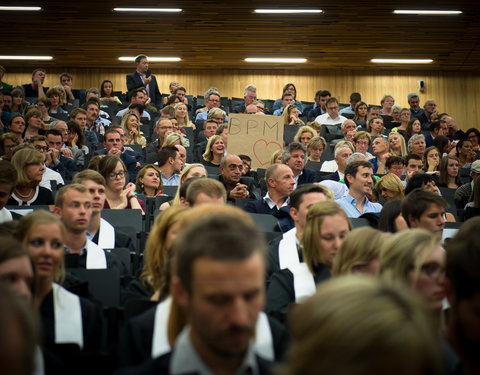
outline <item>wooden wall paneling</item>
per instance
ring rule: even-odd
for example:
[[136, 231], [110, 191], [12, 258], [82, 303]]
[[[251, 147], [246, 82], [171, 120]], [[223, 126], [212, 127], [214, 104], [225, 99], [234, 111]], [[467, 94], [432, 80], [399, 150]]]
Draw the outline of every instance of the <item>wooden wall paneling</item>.
[[[185, 70], [160, 68], [154, 65], [152, 69], [157, 78], [161, 92], [167, 93], [169, 81], [176, 80], [187, 88], [187, 93], [191, 95], [203, 95], [206, 90], [213, 86], [218, 88], [222, 96], [233, 97], [242, 97], [244, 87], [251, 82], [257, 86], [258, 98], [269, 99], [280, 98], [282, 87], [290, 81], [296, 85], [299, 100], [312, 101], [315, 93], [319, 89], [328, 89], [343, 103], [348, 103], [350, 93], [354, 91], [361, 92], [363, 100], [370, 104], [379, 104], [381, 97], [386, 93], [392, 94], [398, 105], [407, 106], [407, 93], [417, 91], [417, 80], [426, 81], [426, 92], [420, 93], [421, 103], [431, 98], [436, 100], [439, 111], [451, 113], [462, 128], [480, 125], [480, 74], [456, 73], [449, 72], [397, 71], [360, 72], [349, 70], [278, 71], [260, 70], [230, 70], [226, 69], [208, 70]], [[111, 69], [89, 68], [48, 69], [45, 85], [50, 87], [58, 83], [58, 75], [64, 71], [68, 71], [74, 75], [74, 88], [84, 88], [99, 87], [102, 79], [109, 79], [113, 82], [115, 90], [126, 91], [125, 75], [133, 71], [133, 67]], [[4, 80], [11, 84], [23, 84], [31, 81], [31, 71], [12, 68], [7, 70]]]

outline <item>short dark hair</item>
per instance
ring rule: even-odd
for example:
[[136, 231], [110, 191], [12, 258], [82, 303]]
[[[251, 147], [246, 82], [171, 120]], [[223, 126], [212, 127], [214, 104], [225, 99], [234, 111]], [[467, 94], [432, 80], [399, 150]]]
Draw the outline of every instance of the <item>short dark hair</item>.
[[478, 271], [480, 268], [480, 253], [478, 250], [480, 247], [480, 238], [478, 234], [480, 230], [480, 217], [475, 217], [470, 219], [461, 226], [454, 238], [446, 243], [446, 276], [452, 284], [457, 302], [464, 299], [469, 298], [480, 290], [480, 274]]
[[441, 124], [441, 122], [439, 121], [435, 121], [431, 123], [429, 127], [429, 131], [432, 132], [436, 129], [439, 129]]
[[175, 159], [178, 152], [178, 150], [175, 146], [169, 145], [170, 146], [165, 146], [160, 149], [158, 153], [158, 166], [160, 167], [166, 164], [169, 158], [171, 158]]
[[100, 110], [100, 103], [99, 101], [95, 99], [91, 99], [82, 106], [83, 109], [87, 110], [90, 105], [96, 105]]
[[403, 217], [407, 223], [410, 228], [411, 225], [409, 219], [411, 217], [415, 219], [419, 219], [426, 210], [433, 204], [437, 205], [445, 209], [448, 207], [448, 203], [440, 196], [432, 192], [426, 190], [420, 189], [415, 189], [402, 200], [401, 208], [401, 212]]
[[414, 190], [418, 188], [422, 188], [427, 184], [430, 182], [435, 182], [435, 180], [432, 176], [432, 175], [425, 173], [417, 173], [412, 176], [409, 180], [405, 189], [405, 195], [407, 195]]
[[293, 99], [294, 95], [288, 92], [286, 92], [282, 94], [282, 100], [287, 96], [291, 96]]
[[354, 101], [357, 102], [361, 101], [361, 94], [357, 92], [355, 92], [350, 95], [350, 101]]
[[239, 154], [238, 157], [243, 161], [251, 162], [252, 161], [251, 157], [250, 157], [247, 155], [243, 154]]
[[399, 156], [391, 156], [386, 160], [385, 165], [387, 169], [391, 168], [393, 165], [394, 164], [400, 164], [405, 165], [405, 162], [403, 158]]
[[298, 210], [300, 205], [303, 201], [303, 195], [311, 193], [322, 193], [327, 197], [326, 188], [321, 185], [317, 184], [309, 183], [311, 184], [305, 184], [301, 185], [291, 193], [290, 198], [290, 207], [294, 208]]
[[185, 87], [180, 86], [176, 88], [175, 88], [173, 92], [174, 95], [176, 95], [177, 91], [184, 91], [186, 94], [186, 90], [187, 91]]
[[315, 95], [315, 97], [324, 97], [331, 96], [331, 93], [327, 90], [318, 90]]
[[0, 160], [0, 183], [7, 184], [11, 184], [12, 186], [12, 192], [15, 185], [16, 187], [18, 176], [17, 171], [15, 167], [9, 162], [4, 160]]
[[[187, 225], [182, 233], [173, 244], [173, 253], [176, 257], [176, 272], [182, 284], [187, 291], [191, 292], [192, 288], [192, 281], [193, 267], [196, 260], [200, 258], [207, 258], [219, 261], [241, 261], [250, 258], [253, 254], [258, 253], [263, 257], [265, 249], [263, 238], [260, 233], [253, 224], [248, 224], [242, 220], [234, 220], [233, 214], [219, 213], [214, 213]], [[228, 244], [228, 251], [225, 251], [225, 244]]]
[[46, 137], [51, 134], [51, 135], [58, 136], [62, 137], [62, 133], [56, 129], [50, 129], [46, 131], [45, 134]]
[[358, 171], [359, 167], [372, 168], [373, 170], [373, 166], [372, 163], [366, 160], [358, 160], [350, 163], [346, 166], [344, 174], [344, 180], [347, 187], [350, 187], [350, 183], [348, 182], [347, 175], [351, 175], [351, 176], [355, 177]]
[[409, 161], [413, 159], [413, 160], [422, 161], [422, 159], [419, 155], [409, 153], [405, 158], [405, 165], [408, 166], [409, 162]]
[[140, 54], [136, 56], [134, 61], [136, 62], [134, 63], [138, 63], [136, 64], [140, 63], [141, 60], [145, 58], [145, 59], [149, 58], [147, 56], [143, 54]]

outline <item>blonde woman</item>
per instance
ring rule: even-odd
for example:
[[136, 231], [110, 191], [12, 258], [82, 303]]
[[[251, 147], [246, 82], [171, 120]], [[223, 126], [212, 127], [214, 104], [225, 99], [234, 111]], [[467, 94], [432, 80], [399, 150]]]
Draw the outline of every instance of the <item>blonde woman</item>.
[[355, 273], [363, 273], [373, 275], [378, 275], [380, 247], [383, 242], [389, 237], [389, 233], [384, 233], [370, 227], [363, 227], [355, 229], [348, 233], [339, 249], [334, 261], [332, 271], [332, 276], [338, 276]]
[[403, 199], [405, 190], [405, 188], [402, 182], [398, 176], [392, 173], [388, 173], [377, 181], [376, 188], [377, 192], [383, 197], [385, 201], [388, 201], [398, 199]]
[[386, 240], [380, 250], [380, 273], [382, 277], [387, 280], [397, 282], [407, 287], [422, 300], [425, 306], [431, 311], [437, 314], [436, 318], [440, 318], [440, 314], [445, 296], [445, 251], [440, 244], [440, 239], [437, 235], [422, 229], [410, 229], [410, 230], [398, 232]]
[[163, 211], [174, 205], [180, 205], [185, 204], [185, 197], [181, 197], [180, 194], [182, 189], [182, 185], [189, 179], [193, 177], [207, 177], [208, 173], [203, 165], [198, 163], [193, 163], [184, 167], [181, 174], [180, 179], [179, 185], [177, 190], [175, 196], [172, 201], [167, 202], [163, 203], [160, 207], [160, 211]]
[[126, 140], [125, 143], [127, 145], [132, 145], [136, 144], [141, 145], [142, 148], [145, 148], [147, 144], [145, 137], [141, 135], [139, 128], [140, 126], [140, 120], [136, 111], [126, 111], [122, 117], [121, 123], [121, 127], [123, 128], [125, 135]]
[[224, 155], [225, 151], [225, 145], [223, 139], [219, 134], [214, 136], [210, 137], [208, 141], [206, 146], [205, 151], [202, 156], [203, 158], [202, 164], [206, 166], [210, 166], [219, 167], [221, 160]]
[[317, 134], [317, 132], [312, 127], [308, 126], [301, 126], [294, 137], [294, 142], [302, 143], [304, 145], [308, 148], [308, 146], [312, 138], [314, 138]]
[[336, 202], [318, 202], [308, 209], [305, 228], [300, 241], [302, 263], [299, 256], [288, 269], [283, 269], [273, 274], [267, 293], [266, 312], [284, 320], [289, 309], [293, 303], [298, 303], [315, 293], [316, 285], [329, 278], [335, 256], [344, 238], [351, 229], [351, 223], [342, 208]]
[[395, 100], [392, 95], [388, 94], [387, 94], [382, 97], [380, 103], [382, 107], [380, 114], [391, 116], [392, 116], [392, 109], [395, 103]]
[[443, 355], [438, 341], [439, 335], [429, 322], [428, 317], [415, 299], [405, 290], [372, 277], [360, 275], [348, 275], [330, 280], [320, 285], [315, 295], [303, 304], [295, 308], [291, 313], [289, 324], [291, 336], [290, 348], [286, 360], [277, 373], [283, 375], [328, 374], [342, 375], [403, 374], [435, 374], [443, 372]]
[[187, 105], [184, 103], [178, 103], [174, 106], [175, 112], [175, 118], [177, 119], [179, 127], [191, 127], [195, 130], [196, 129], [195, 125], [191, 122], [189, 118]]
[[390, 146], [390, 153], [394, 156], [399, 156], [403, 157], [407, 155], [407, 149], [405, 139], [400, 133], [396, 132], [392, 132], [388, 135], [388, 139]]
[[305, 126], [305, 123], [299, 118], [300, 114], [298, 106], [295, 104], [290, 104], [285, 108], [283, 112], [283, 116], [284, 124], [300, 126]]
[[319, 136], [314, 136], [310, 141], [307, 147], [308, 153], [308, 160], [310, 161], [319, 162], [321, 161], [321, 157], [323, 153], [328, 146], [326, 141], [323, 137]]
[[140, 279], [146, 290], [150, 292], [150, 300], [155, 301], [162, 301], [169, 292], [165, 287], [168, 282], [167, 278], [170, 272], [167, 265], [171, 256], [169, 250], [173, 242], [173, 234], [177, 233], [180, 228], [179, 223], [188, 210], [187, 207], [179, 205], [170, 207], [161, 215], [156, 218], [147, 240], [145, 251], [145, 258], [144, 267]]
[[226, 112], [219, 108], [213, 108], [208, 112], [207, 119], [208, 120], [212, 120], [216, 122], [218, 123], [216, 124], [221, 124], [225, 122], [226, 114]]
[[270, 161], [270, 165], [278, 163], [282, 163], [281, 162], [282, 155], [284, 151], [283, 149], [279, 149], [272, 153], [272, 155]]
[[[66, 233], [64, 225], [56, 216], [44, 210], [36, 210], [21, 219], [18, 223], [15, 236], [29, 252], [35, 267], [34, 292], [34, 304], [40, 314], [42, 326], [43, 344], [50, 345], [66, 342], [77, 344], [83, 352], [97, 352], [102, 349], [105, 340], [102, 324], [102, 313], [96, 305], [88, 300], [71, 293], [61, 286], [65, 277], [64, 259], [65, 255], [65, 239]], [[70, 329], [57, 331], [59, 326], [64, 328], [67, 324]]]

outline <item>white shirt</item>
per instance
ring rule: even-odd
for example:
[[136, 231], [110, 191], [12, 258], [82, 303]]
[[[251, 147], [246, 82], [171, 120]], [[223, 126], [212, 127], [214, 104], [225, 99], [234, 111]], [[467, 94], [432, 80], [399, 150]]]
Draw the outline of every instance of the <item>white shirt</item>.
[[324, 113], [324, 114], [317, 116], [314, 121], [322, 125], [322, 124], [331, 125], [340, 124], [347, 120], [347, 118], [343, 116], [339, 115], [338, 117], [334, 119], [330, 117], [329, 113]]
[[336, 161], [334, 160], [327, 160], [329, 161], [324, 161], [321, 167], [320, 171], [323, 172], [329, 172], [333, 173], [337, 171], [338, 169], [338, 165]]
[[45, 166], [45, 170], [41, 181], [39, 185], [50, 190], [52, 190], [51, 184], [50, 182], [51, 180], [55, 180], [58, 186], [59, 185], [65, 185], [65, 183], [60, 173], [57, 172]]

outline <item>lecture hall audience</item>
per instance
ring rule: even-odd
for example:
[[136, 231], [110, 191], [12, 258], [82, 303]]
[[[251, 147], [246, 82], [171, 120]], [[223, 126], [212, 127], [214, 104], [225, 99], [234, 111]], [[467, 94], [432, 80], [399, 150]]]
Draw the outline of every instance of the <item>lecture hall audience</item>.
[[[403, 94], [408, 106], [399, 108], [391, 94], [384, 94], [379, 103], [369, 103], [354, 91], [346, 104], [325, 89], [315, 91], [314, 102], [300, 102], [294, 83], [284, 85], [281, 100], [258, 99], [255, 83], [243, 84], [243, 102], [221, 97], [218, 89], [210, 87], [201, 99], [190, 95], [172, 76], [169, 87], [150, 71], [146, 55], [138, 55], [135, 72], [126, 77], [129, 93], [114, 92], [113, 77], [106, 77], [99, 88], [73, 89], [73, 76], [66, 72], [58, 76], [61, 86], [45, 87], [46, 69], [34, 69], [30, 83], [11, 87], [2, 81], [6, 71], [0, 66], [2, 135], [0, 141], [0, 300], [0, 323], [21, 321], [38, 317], [41, 341], [25, 327], [22, 344], [25, 374], [32, 374], [33, 366], [48, 373], [68, 372], [73, 362], [79, 366], [72, 373], [87, 373], [154, 374], [167, 369], [182, 371], [265, 373], [276, 364], [280, 374], [329, 372], [339, 374], [388, 372], [394, 367], [401, 373], [475, 373], [480, 367], [474, 354], [480, 340], [467, 310], [478, 302], [478, 258], [474, 252], [480, 227], [479, 130], [457, 123], [453, 114], [440, 113], [435, 100], [413, 93]], [[236, 113], [263, 114], [272, 112], [287, 126], [299, 126], [294, 137], [270, 150], [273, 156], [259, 162], [255, 150], [238, 152], [238, 144], [226, 122]], [[114, 288], [87, 283], [88, 271], [114, 271]], [[30, 303], [22, 308], [5, 286]], [[116, 294], [116, 306], [109, 306], [104, 294]], [[7, 347], [1, 342], [0, 361], [3, 365]], [[172, 95], [161, 98], [161, 85]], [[367, 278], [351, 274], [366, 273], [374, 277]], [[397, 322], [403, 322], [400, 338]], [[308, 161], [316, 170], [305, 168]]]

